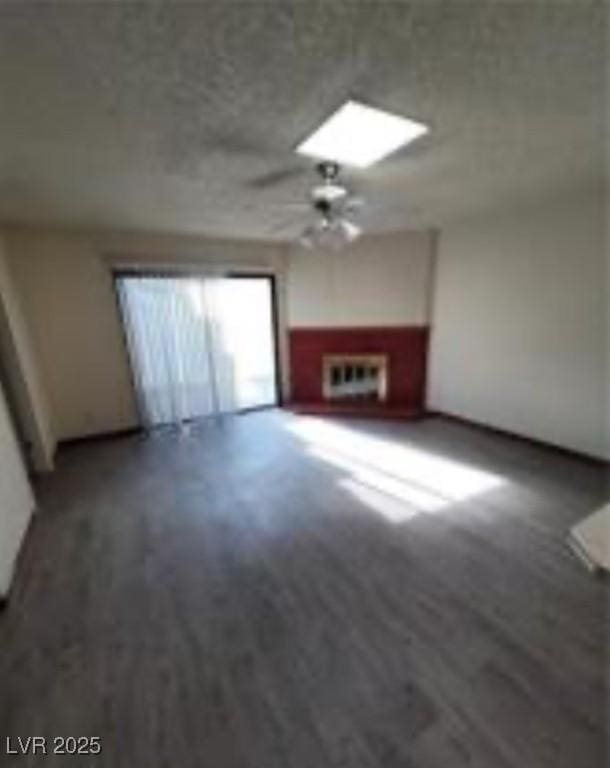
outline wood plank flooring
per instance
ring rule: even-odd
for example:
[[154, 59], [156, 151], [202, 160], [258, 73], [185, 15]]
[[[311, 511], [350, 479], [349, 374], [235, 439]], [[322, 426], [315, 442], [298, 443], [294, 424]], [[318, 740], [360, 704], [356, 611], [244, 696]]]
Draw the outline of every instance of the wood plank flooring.
[[[608, 765], [606, 705], [608, 583], [591, 577], [564, 544], [569, 526], [606, 500], [603, 469], [583, 461], [436, 418], [414, 424], [322, 420], [268, 411], [204, 424], [187, 437], [130, 438], [64, 449], [56, 471], [39, 489], [40, 509], [29, 536], [9, 606], [0, 616], [0, 763], [12, 766], [151, 768], [599, 768]], [[104, 751], [97, 757], [5, 756], [4, 736], [100, 736]]]

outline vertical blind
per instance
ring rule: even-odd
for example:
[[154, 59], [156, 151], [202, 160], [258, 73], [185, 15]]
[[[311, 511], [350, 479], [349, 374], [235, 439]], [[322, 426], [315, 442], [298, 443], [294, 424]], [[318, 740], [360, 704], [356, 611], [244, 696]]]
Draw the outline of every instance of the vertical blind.
[[271, 285], [267, 278], [161, 277], [124, 276], [117, 282], [137, 397], [143, 422], [147, 426], [177, 423], [209, 415], [227, 413], [246, 408], [273, 404], [276, 400], [275, 371]]

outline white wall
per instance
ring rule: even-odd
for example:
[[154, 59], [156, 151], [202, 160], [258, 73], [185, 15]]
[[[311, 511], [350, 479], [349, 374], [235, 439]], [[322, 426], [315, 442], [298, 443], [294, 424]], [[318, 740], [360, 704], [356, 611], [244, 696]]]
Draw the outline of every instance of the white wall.
[[0, 354], [8, 396], [10, 388], [11, 401], [22, 437], [26, 441], [31, 452], [30, 459], [34, 468], [40, 471], [47, 471], [53, 468], [53, 460], [55, 444], [50, 418], [49, 406], [21, 303], [9, 266], [3, 239], [0, 239]]
[[205, 268], [264, 269], [275, 272], [280, 278], [280, 300], [283, 296], [284, 251], [279, 246], [208, 240], [200, 238], [116, 233], [104, 234], [18, 229], [7, 229], [6, 240], [9, 262], [32, 334], [35, 349], [49, 398], [55, 432], [58, 440], [116, 431], [134, 426], [137, 420], [129, 368], [116, 302], [111, 270], [111, 265], [190, 266]]
[[[605, 204], [606, 213], [605, 218], [605, 315], [606, 324], [605, 345], [605, 369], [606, 373], [605, 400], [605, 456], [610, 459], [610, 187], [607, 180], [605, 192], [606, 197]], [[610, 179], [610, 162], [609, 160], [607, 178]], [[610, 495], [610, 486], [608, 490]]]
[[604, 223], [602, 196], [594, 193], [549, 201], [518, 210], [500, 212], [445, 229], [440, 236], [431, 349], [431, 370], [428, 401], [431, 407], [513, 432], [598, 456], [604, 453], [605, 318]]
[[606, 327], [605, 349], [606, 371], [606, 386], [605, 390], [606, 396], [605, 440], [606, 448], [606, 457], [610, 459], [610, 192], [608, 188], [606, 190], [606, 223], [605, 236], [606, 270], [605, 291]]
[[[606, 368], [606, 407], [605, 430], [606, 456], [610, 458], [610, 135], [608, 131], [610, 124], [610, 5], [606, 5], [606, 30], [605, 84], [604, 115], [605, 119], [604, 150], [605, 182], [604, 192], [605, 198], [605, 227], [604, 231], [605, 239], [605, 292], [606, 330], [605, 350]], [[610, 727], [610, 706], [608, 712], [608, 724]], [[609, 675], [608, 679], [610, 683], [610, 654], [609, 657]], [[609, 479], [608, 494], [610, 498], [610, 481]]]
[[435, 241], [435, 235], [428, 231], [366, 236], [341, 251], [312, 251], [295, 246], [290, 249], [288, 277], [288, 322], [290, 327], [321, 327], [423, 325], [428, 324]]
[[34, 507], [34, 501], [12, 427], [3, 391], [0, 387], [0, 597], [4, 597], [8, 592], [18, 552]]

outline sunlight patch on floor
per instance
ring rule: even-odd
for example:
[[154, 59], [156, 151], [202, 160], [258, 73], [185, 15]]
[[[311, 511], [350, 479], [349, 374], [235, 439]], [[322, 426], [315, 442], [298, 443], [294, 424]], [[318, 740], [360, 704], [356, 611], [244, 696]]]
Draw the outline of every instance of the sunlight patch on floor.
[[433, 454], [428, 451], [385, 438], [369, 435], [352, 428], [309, 417], [301, 417], [289, 424], [288, 429], [305, 442], [311, 455], [346, 473], [338, 483], [354, 496], [393, 522], [401, 522], [421, 513], [434, 513], [450, 505], [482, 494], [500, 487], [505, 481], [499, 476], [470, 465]]

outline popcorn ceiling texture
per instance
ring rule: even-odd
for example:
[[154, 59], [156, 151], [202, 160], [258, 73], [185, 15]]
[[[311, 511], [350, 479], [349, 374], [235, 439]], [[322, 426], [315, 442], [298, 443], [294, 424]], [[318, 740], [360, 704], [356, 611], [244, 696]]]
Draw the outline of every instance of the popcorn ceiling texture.
[[[0, 221], [175, 231], [266, 239], [287, 216], [280, 203], [304, 199], [313, 178], [308, 161], [293, 155], [294, 146], [349, 96], [431, 124], [432, 134], [368, 171], [349, 174], [349, 180], [372, 204], [363, 222], [372, 231], [439, 225], [485, 207], [597, 183], [602, 173], [603, 57], [603, 4], [582, 2], [529, 3], [451, 2], [201, 3], [3, 3], [0, 12]], [[280, 235], [288, 238], [303, 226], [297, 217]]]

